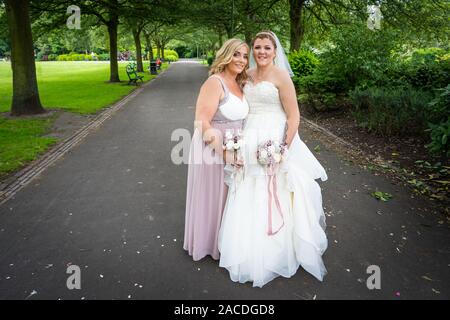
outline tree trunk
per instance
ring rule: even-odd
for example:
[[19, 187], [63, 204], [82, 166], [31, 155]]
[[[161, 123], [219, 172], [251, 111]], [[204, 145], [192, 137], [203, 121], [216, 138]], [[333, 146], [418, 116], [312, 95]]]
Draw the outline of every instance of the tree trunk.
[[165, 58], [165, 54], [164, 50], [165, 52], [165, 47], [166, 43], [163, 41], [161, 44], [161, 54], [163, 61]]
[[223, 43], [223, 38], [222, 29], [219, 29], [218, 33], [219, 41], [219, 47], [222, 47]]
[[150, 39], [148, 43], [149, 47], [149, 52], [150, 58], [148, 59], [153, 60], [154, 60], [153, 48], [152, 47], [151, 41]]
[[161, 44], [159, 40], [154, 41], [156, 42], [157, 50], [157, 58], [161, 58]]
[[150, 37], [150, 34], [148, 33], [144, 30], [144, 36], [146, 43], [146, 47], [149, 51], [149, 61], [154, 60], [153, 50]]
[[249, 46], [251, 46], [252, 37], [251, 32], [250, 30], [245, 30], [245, 35], [244, 33], [245, 41]]
[[137, 68], [137, 72], [143, 72], [142, 52], [140, 36], [141, 30], [139, 29], [133, 29], [132, 32], [133, 32], [133, 36], [136, 48], [136, 52]]
[[229, 39], [233, 38], [233, 33], [231, 29], [227, 24], [225, 27], [225, 30], [228, 38]]
[[110, 48], [110, 82], [120, 82], [119, 74], [118, 69], [117, 40], [118, 18], [117, 16], [113, 16], [110, 21], [108, 25], [109, 40]]
[[302, 18], [303, 8], [306, 0], [289, 0], [290, 8], [289, 12], [290, 20], [290, 51], [299, 50], [300, 48], [304, 33], [304, 27], [302, 23]]
[[40, 101], [37, 83], [33, 44], [30, 19], [29, 14], [29, 0], [6, 0], [6, 7], [11, 44], [11, 62], [13, 77], [13, 93], [11, 111], [11, 115], [37, 114], [45, 112]]

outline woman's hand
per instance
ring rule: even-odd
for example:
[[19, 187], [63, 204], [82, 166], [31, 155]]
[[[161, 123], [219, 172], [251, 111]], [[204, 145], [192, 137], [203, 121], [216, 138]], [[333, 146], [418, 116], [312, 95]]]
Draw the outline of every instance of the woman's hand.
[[230, 164], [235, 167], [239, 169], [240, 168], [243, 166], [243, 161], [237, 157], [236, 152], [227, 150], [223, 150], [223, 158], [226, 164]]

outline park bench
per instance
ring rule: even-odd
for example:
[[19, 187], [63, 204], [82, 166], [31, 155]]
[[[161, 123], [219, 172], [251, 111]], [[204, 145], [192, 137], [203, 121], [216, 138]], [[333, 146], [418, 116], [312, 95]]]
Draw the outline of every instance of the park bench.
[[128, 84], [133, 84], [137, 85], [137, 81], [140, 80], [143, 82], [143, 76], [137, 74], [136, 68], [136, 64], [134, 63], [130, 63], [126, 66], [126, 70], [129, 80]]

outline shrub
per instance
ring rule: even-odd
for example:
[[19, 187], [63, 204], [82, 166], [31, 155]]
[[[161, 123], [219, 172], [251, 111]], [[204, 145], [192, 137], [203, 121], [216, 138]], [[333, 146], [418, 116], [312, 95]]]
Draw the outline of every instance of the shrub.
[[414, 134], [422, 135], [426, 127], [427, 115], [427, 106], [434, 96], [429, 92], [421, 91], [410, 87], [408, 88], [398, 87], [396, 88], [376, 87], [364, 89], [358, 88], [350, 92], [350, 98], [354, 107], [352, 112], [359, 125], [369, 131], [374, 132], [383, 136], [391, 135]]
[[429, 123], [429, 129], [426, 130], [430, 132], [431, 143], [427, 144], [426, 146], [429, 151], [434, 154], [444, 154], [448, 157], [450, 157], [450, 116], [446, 121], [439, 124], [435, 124]]
[[331, 43], [325, 51], [318, 56], [320, 63], [316, 65], [312, 74], [299, 81], [300, 86], [304, 86], [305, 91], [314, 93], [331, 92], [338, 94], [346, 94], [357, 86], [363, 89], [379, 85], [384, 85], [386, 81], [386, 73], [392, 61], [391, 52], [393, 52], [397, 46], [395, 33], [386, 29], [375, 31], [371, 31], [363, 24], [357, 24], [348, 26], [344, 26], [335, 30], [331, 34]]
[[165, 56], [165, 60], [167, 61], [171, 61], [171, 62], [179, 60], [178, 59], [178, 57], [174, 55], [170, 54], [166, 54]]
[[61, 61], [92, 61], [92, 56], [89, 54], [83, 54], [71, 53], [69, 54], [65, 54], [57, 56], [56, 60]]
[[319, 59], [317, 57], [313, 52], [306, 50], [301, 50], [299, 51], [294, 51], [289, 54], [289, 62], [295, 77], [300, 78], [306, 76], [311, 75], [319, 63]]
[[[176, 58], [177, 59], [172, 61], [175, 61], [179, 59], [178, 53], [174, 50], [169, 49], [165, 49], [164, 52], [164, 56], [166, 60], [167, 58], [167, 56], [175, 56]], [[157, 49], [155, 48], [153, 48], [153, 55], [155, 58], [156, 60], [157, 56]]]
[[103, 61], [107, 61], [111, 58], [110, 57], [109, 53], [103, 53], [98, 55], [98, 60]]
[[174, 50], [169, 49], [165, 49], [164, 52], [165, 56], [168, 55], [175, 56], [178, 61], [179, 57], [178, 53]]
[[430, 133], [431, 142], [427, 146], [430, 152], [436, 154], [441, 154], [443, 153], [450, 157], [450, 107], [450, 83], [446, 88], [440, 89], [441, 93], [433, 100], [428, 105], [427, 116], [428, 114], [428, 128], [426, 131]]
[[441, 88], [450, 83], [450, 63], [449, 54], [445, 55], [445, 50], [437, 48], [428, 48], [424, 49], [419, 49], [413, 52], [412, 56], [405, 61], [403, 65], [403, 76], [410, 84], [418, 88], [430, 90], [434, 88]]

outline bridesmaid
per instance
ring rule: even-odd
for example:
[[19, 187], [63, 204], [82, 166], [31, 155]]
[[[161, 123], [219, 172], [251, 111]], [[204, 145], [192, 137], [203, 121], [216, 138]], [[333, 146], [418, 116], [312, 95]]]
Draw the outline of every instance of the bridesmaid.
[[231, 39], [226, 41], [216, 55], [215, 61], [211, 67], [208, 78], [202, 86], [197, 100], [195, 118], [195, 129], [190, 148], [187, 184], [184, 243], [184, 249], [197, 261], [209, 255], [215, 260], [219, 260], [218, 241], [218, 234], [227, 193], [227, 187], [224, 182], [224, 162], [240, 167], [243, 164], [235, 160], [231, 152], [224, 151], [222, 147], [222, 137], [226, 129], [231, 130], [241, 129], [248, 112], [248, 105], [242, 92], [247, 76], [249, 47], [244, 41], [237, 39]]

